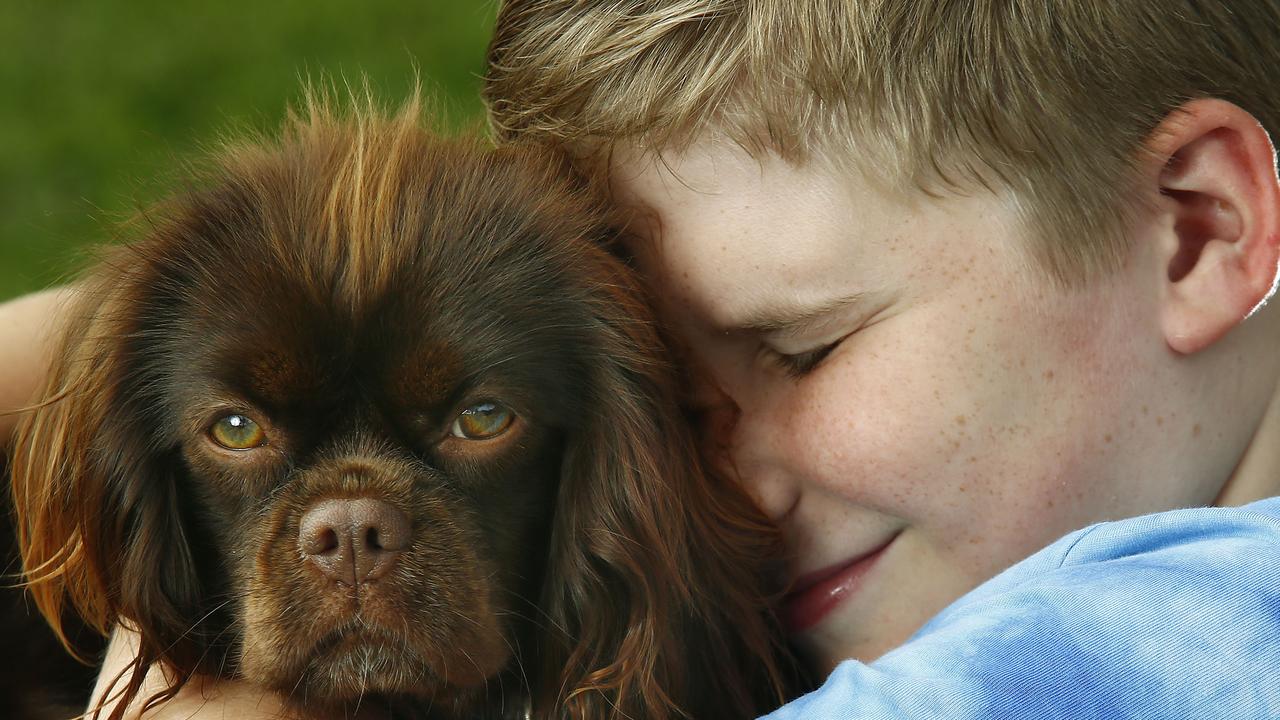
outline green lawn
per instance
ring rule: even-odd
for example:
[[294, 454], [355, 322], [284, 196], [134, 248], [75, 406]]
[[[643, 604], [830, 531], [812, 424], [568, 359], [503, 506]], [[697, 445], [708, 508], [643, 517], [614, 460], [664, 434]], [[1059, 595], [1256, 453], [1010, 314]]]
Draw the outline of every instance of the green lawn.
[[479, 125], [481, 110], [478, 93], [485, 44], [495, 9], [492, 0], [371, 0], [340, 2], [325, 0], [208, 0], [202, 3], [145, 0], [0, 0], [0, 299], [60, 281], [77, 267], [83, 245], [111, 240], [118, 222], [159, 195], [182, 161], [236, 128], [270, 129], [277, 125], [287, 104], [298, 98], [301, 76], [368, 77], [380, 95], [393, 102], [408, 94], [416, 69], [427, 92], [437, 97], [452, 127]]

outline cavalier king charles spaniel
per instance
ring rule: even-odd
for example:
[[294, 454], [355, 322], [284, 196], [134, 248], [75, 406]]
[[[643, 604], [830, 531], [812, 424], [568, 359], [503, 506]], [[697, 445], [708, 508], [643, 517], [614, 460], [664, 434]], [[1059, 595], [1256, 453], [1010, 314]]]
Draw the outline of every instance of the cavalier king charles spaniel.
[[[137, 629], [141, 645], [114, 694], [157, 706], [197, 675], [240, 678], [278, 693], [302, 710], [343, 712], [363, 703], [396, 716], [443, 718], [747, 718], [777, 706], [790, 673], [767, 610], [777, 537], [739, 489], [704, 472], [681, 410], [682, 386], [641, 287], [614, 245], [616, 219], [595, 191], [551, 151], [444, 139], [422, 128], [415, 102], [393, 115], [366, 109], [341, 113], [314, 99], [288, 121], [280, 139], [229, 145], [181, 193], [144, 214], [138, 240], [108, 250], [81, 283], [41, 400], [22, 420], [11, 465], [20, 542], [31, 594], [56, 631], [72, 611], [104, 633], [119, 623]], [[143, 698], [142, 677], [157, 664], [167, 671], [169, 690]]]

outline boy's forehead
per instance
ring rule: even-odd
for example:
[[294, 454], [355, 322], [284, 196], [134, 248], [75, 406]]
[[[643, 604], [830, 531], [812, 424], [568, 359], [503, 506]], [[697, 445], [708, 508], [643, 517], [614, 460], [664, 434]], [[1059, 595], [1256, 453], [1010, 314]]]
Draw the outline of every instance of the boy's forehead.
[[634, 214], [635, 251], [667, 292], [673, 292], [712, 326], [734, 328], [758, 323], [775, 315], [791, 315], [869, 291], [861, 269], [876, 265], [870, 258], [876, 229], [896, 225], [905, 208], [885, 196], [865, 195], [853, 202], [854, 189], [837, 173], [819, 165], [795, 166], [775, 156], [755, 157], [728, 141], [706, 140], [681, 151], [658, 154], [622, 146], [612, 154], [609, 176], [614, 199]]
[[711, 328], [736, 329], [776, 317], [794, 316], [860, 296], [871, 297], [921, 290], [956, 264], [973, 264], [974, 258], [960, 255], [1017, 235], [1008, 231], [1016, 215], [1013, 204], [993, 195], [904, 197], [868, 180], [859, 172], [824, 163], [792, 164], [776, 156], [755, 157], [730, 141], [711, 138], [693, 143], [687, 150], [656, 153], [621, 145], [612, 154], [608, 173], [614, 200], [638, 215], [633, 229], [635, 253], [661, 287]]
[[684, 237], [716, 236], [724, 245], [744, 244], [743, 250], [759, 255], [798, 250], [792, 241], [800, 238], [824, 240], [825, 230], [839, 225], [864, 228], [894, 227], [916, 215], [930, 200], [892, 193], [881, 184], [869, 182], [858, 170], [815, 162], [793, 164], [772, 153], [750, 154], [732, 141], [711, 135], [682, 149], [657, 152], [621, 143], [610, 152], [607, 173], [613, 198], [640, 217], [640, 231]]

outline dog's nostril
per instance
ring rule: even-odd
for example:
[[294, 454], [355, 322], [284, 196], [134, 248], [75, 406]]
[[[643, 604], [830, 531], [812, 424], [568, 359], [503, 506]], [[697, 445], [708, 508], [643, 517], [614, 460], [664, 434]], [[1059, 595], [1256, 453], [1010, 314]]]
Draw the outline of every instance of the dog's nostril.
[[316, 514], [308, 513], [304, 515], [299, 540], [300, 550], [306, 555], [311, 556], [328, 555], [341, 550], [341, 541], [336, 526], [338, 522], [330, 522], [331, 518], [326, 513]]
[[355, 500], [351, 509], [354, 523], [362, 529], [363, 546], [373, 552], [398, 552], [407, 548], [411, 537], [411, 527], [406, 514], [388, 503], [370, 499]]
[[326, 527], [314, 538], [312, 554], [326, 554], [331, 553], [339, 549], [340, 542], [336, 530]]
[[405, 513], [386, 502], [369, 498], [323, 500], [314, 504], [302, 514], [299, 531], [299, 547], [305, 558], [332, 579], [344, 584], [353, 585], [380, 578], [393, 566], [400, 553], [408, 547], [411, 540], [411, 525]]

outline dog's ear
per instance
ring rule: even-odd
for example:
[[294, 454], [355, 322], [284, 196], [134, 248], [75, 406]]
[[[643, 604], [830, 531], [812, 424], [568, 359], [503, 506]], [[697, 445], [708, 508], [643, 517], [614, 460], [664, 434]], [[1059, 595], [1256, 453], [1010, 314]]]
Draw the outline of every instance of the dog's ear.
[[175, 484], [176, 458], [164, 456], [156, 441], [157, 405], [147, 391], [145, 332], [141, 317], [147, 304], [147, 264], [134, 248], [119, 248], [81, 283], [76, 300], [66, 309], [64, 330], [39, 403], [19, 419], [11, 467], [18, 536], [28, 587], [35, 603], [70, 651], [76, 652], [63, 627], [65, 613], [75, 612], [104, 635], [117, 623], [126, 622], [141, 631], [142, 644], [126, 694], [136, 694], [148, 667], [163, 656], [184, 678], [200, 659], [199, 639], [191, 626], [202, 599], [178, 505]]
[[630, 271], [603, 251], [594, 270], [593, 343], [585, 358], [587, 393], [582, 427], [572, 432], [564, 459], [544, 602], [552, 638], [543, 646], [544, 697], [534, 699], [539, 712], [575, 718], [753, 717], [779, 704], [783, 691], [777, 628], [767, 615], [769, 564], [780, 558], [778, 536], [743, 492], [733, 483], [704, 474], [688, 427], [680, 412], [678, 376], [662, 351], [664, 343]]

